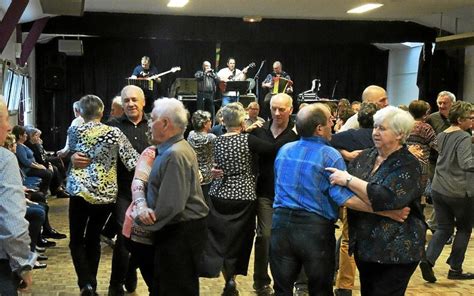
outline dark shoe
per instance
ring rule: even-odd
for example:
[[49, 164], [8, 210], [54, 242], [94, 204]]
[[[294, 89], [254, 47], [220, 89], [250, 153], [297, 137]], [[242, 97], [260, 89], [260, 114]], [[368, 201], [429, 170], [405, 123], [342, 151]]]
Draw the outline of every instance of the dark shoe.
[[[435, 283], [437, 280], [434, 274], [431, 264], [425, 261], [421, 261], [419, 265], [421, 270], [423, 279], [428, 282], [431, 283]], [[449, 274], [448, 277], [449, 279]]]
[[120, 284], [120, 286], [113, 285], [110, 285], [108, 291], [108, 296], [124, 296], [125, 294], [125, 292]]
[[125, 284], [124, 285], [128, 293], [132, 293], [136, 290], [137, 286], [137, 270], [134, 268], [129, 268], [129, 272], [128, 270], [125, 280]]
[[48, 241], [48, 240], [44, 238], [40, 238], [37, 243], [37, 246], [45, 248], [53, 247], [56, 246], [56, 243], [52, 241]]
[[93, 287], [89, 284], [87, 284], [81, 289], [80, 294], [80, 296], [95, 296], [96, 294]]
[[450, 269], [448, 273], [448, 277], [446, 278], [453, 280], [467, 280], [474, 279], [474, 274], [470, 273], [463, 273], [462, 270], [452, 270]]
[[43, 269], [47, 267], [47, 264], [43, 263], [41, 263], [38, 261], [36, 261], [33, 267], [33, 269]]
[[226, 282], [223, 292], [221, 295], [224, 296], [237, 296], [239, 295], [239, 291], [237, 290], [236, 283], [234, 280], [230, 280]]
[[264, 286], [256, 288], [254, 287], [255, 290], [257, 295], [260, 296], [273, 296], [274, 294], [274, 292], [270, 285], [264, 285]]
[[60, 233], [54, 229], [52, 228], [49, 230], [43, 231], [42, 236], [45, 238], [58, 239], [62, 239], [67, 238], [67, 235]]
[[68, 194], [66, 191], [65, 191], [61, 189], [62, 190], [58, 190], [55, 195], [58, 198], [70, 198], [69, 192]]
[[334, 290], [335, 296], [352, 296], [352, 290], [348, 289], [336, 289]]
[[44, 261], [48, 260], [48, 257], [46, 255], [42, 254], [38, 254], [37, 260], [40, 261]]

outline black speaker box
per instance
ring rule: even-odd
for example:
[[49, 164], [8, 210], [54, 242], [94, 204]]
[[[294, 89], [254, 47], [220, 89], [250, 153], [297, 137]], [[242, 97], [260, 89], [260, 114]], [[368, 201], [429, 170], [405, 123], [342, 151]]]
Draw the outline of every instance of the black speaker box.
[[64, 90], [66, 86], [66, 56], [63, 54], [54, 54], [56, 55], [51, 55], [46, 58], [46, 63], [44, 67], [43, 80], [43, 85], [44, 89], [51, 90]]

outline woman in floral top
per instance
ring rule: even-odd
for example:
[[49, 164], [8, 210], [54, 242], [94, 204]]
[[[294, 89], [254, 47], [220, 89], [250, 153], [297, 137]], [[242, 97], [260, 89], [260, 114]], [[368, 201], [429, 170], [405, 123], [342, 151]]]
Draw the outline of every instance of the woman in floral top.
[[414, 272], [424, 252], [425, 236], [426, 229], [421, 209], [420, 202], [422, 190], [421, 185], [421, 169], [418, 161], [408, 150], [404, 143], [414, 125], [413, 117], [407, 112], [397, 108], [388, 106], [378, 111], [374, 116], [374, 130], [372, 134], [375, 146], [364, 151], [349, 165], [348, 172], [336, 170], [331, 176], [332, 182], [342, 186], [346, 186], [359, 196], [365, 196], [369, 201], [374, 211], [395, 210], [410, 206], [411, 210], [404, 223], [400, 223], [386, 217], [361, 212], [349, 211], [349, 218], [350, 252], [354, 253], [357, 266], [359, 270], [361, 286], [361, 295], [404, 295], [411, 276]]
[[100, 256], [100, 233], [115, 202], [117, 193], [117, 174], [116, 169], [118, 156], [131, 171], [135, 166], [139, 156], [123, 133], [117, 128], [105, 125], [100, 122], [103, 114], [104, 106], [100, 98], [93, 95], [87, 95], [80, 99], [80, 106], [81, 114], [85, 121], [83, 125], [70, 127], [68, 131], [70, 152], [79, 152], [87, 156], [92, 161], [84, 168], [72, 167], [68, 173], [67, 184], [67, 191], [72, 195], [69, 208], [70, 246], [71, 254], [78, 279], [78, 283], [82, 295], [94, 295], [97, 285], [96, 277]]

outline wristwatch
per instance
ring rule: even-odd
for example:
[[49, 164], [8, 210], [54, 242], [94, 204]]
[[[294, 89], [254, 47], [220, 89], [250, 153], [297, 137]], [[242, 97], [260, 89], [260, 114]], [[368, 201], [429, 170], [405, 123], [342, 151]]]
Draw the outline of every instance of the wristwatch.
[[350, 182], [352, 181], [353, 177], [351, 174], [347, 179], [346, 177], [346, 181], [345, 186], [348, 187]]

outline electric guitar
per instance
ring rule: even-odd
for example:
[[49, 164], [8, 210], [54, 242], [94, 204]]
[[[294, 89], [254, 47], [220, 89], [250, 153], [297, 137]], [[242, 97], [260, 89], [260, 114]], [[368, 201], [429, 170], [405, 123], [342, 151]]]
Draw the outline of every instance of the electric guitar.
[[148, 80], [153, 80], [165, 75], [169, 74], [170, 73], [174, 73], [181, 70], [181, 67], [173, 67], [169, 70], [158, 74], [156, 74], [152, 76], [144, 78]]

